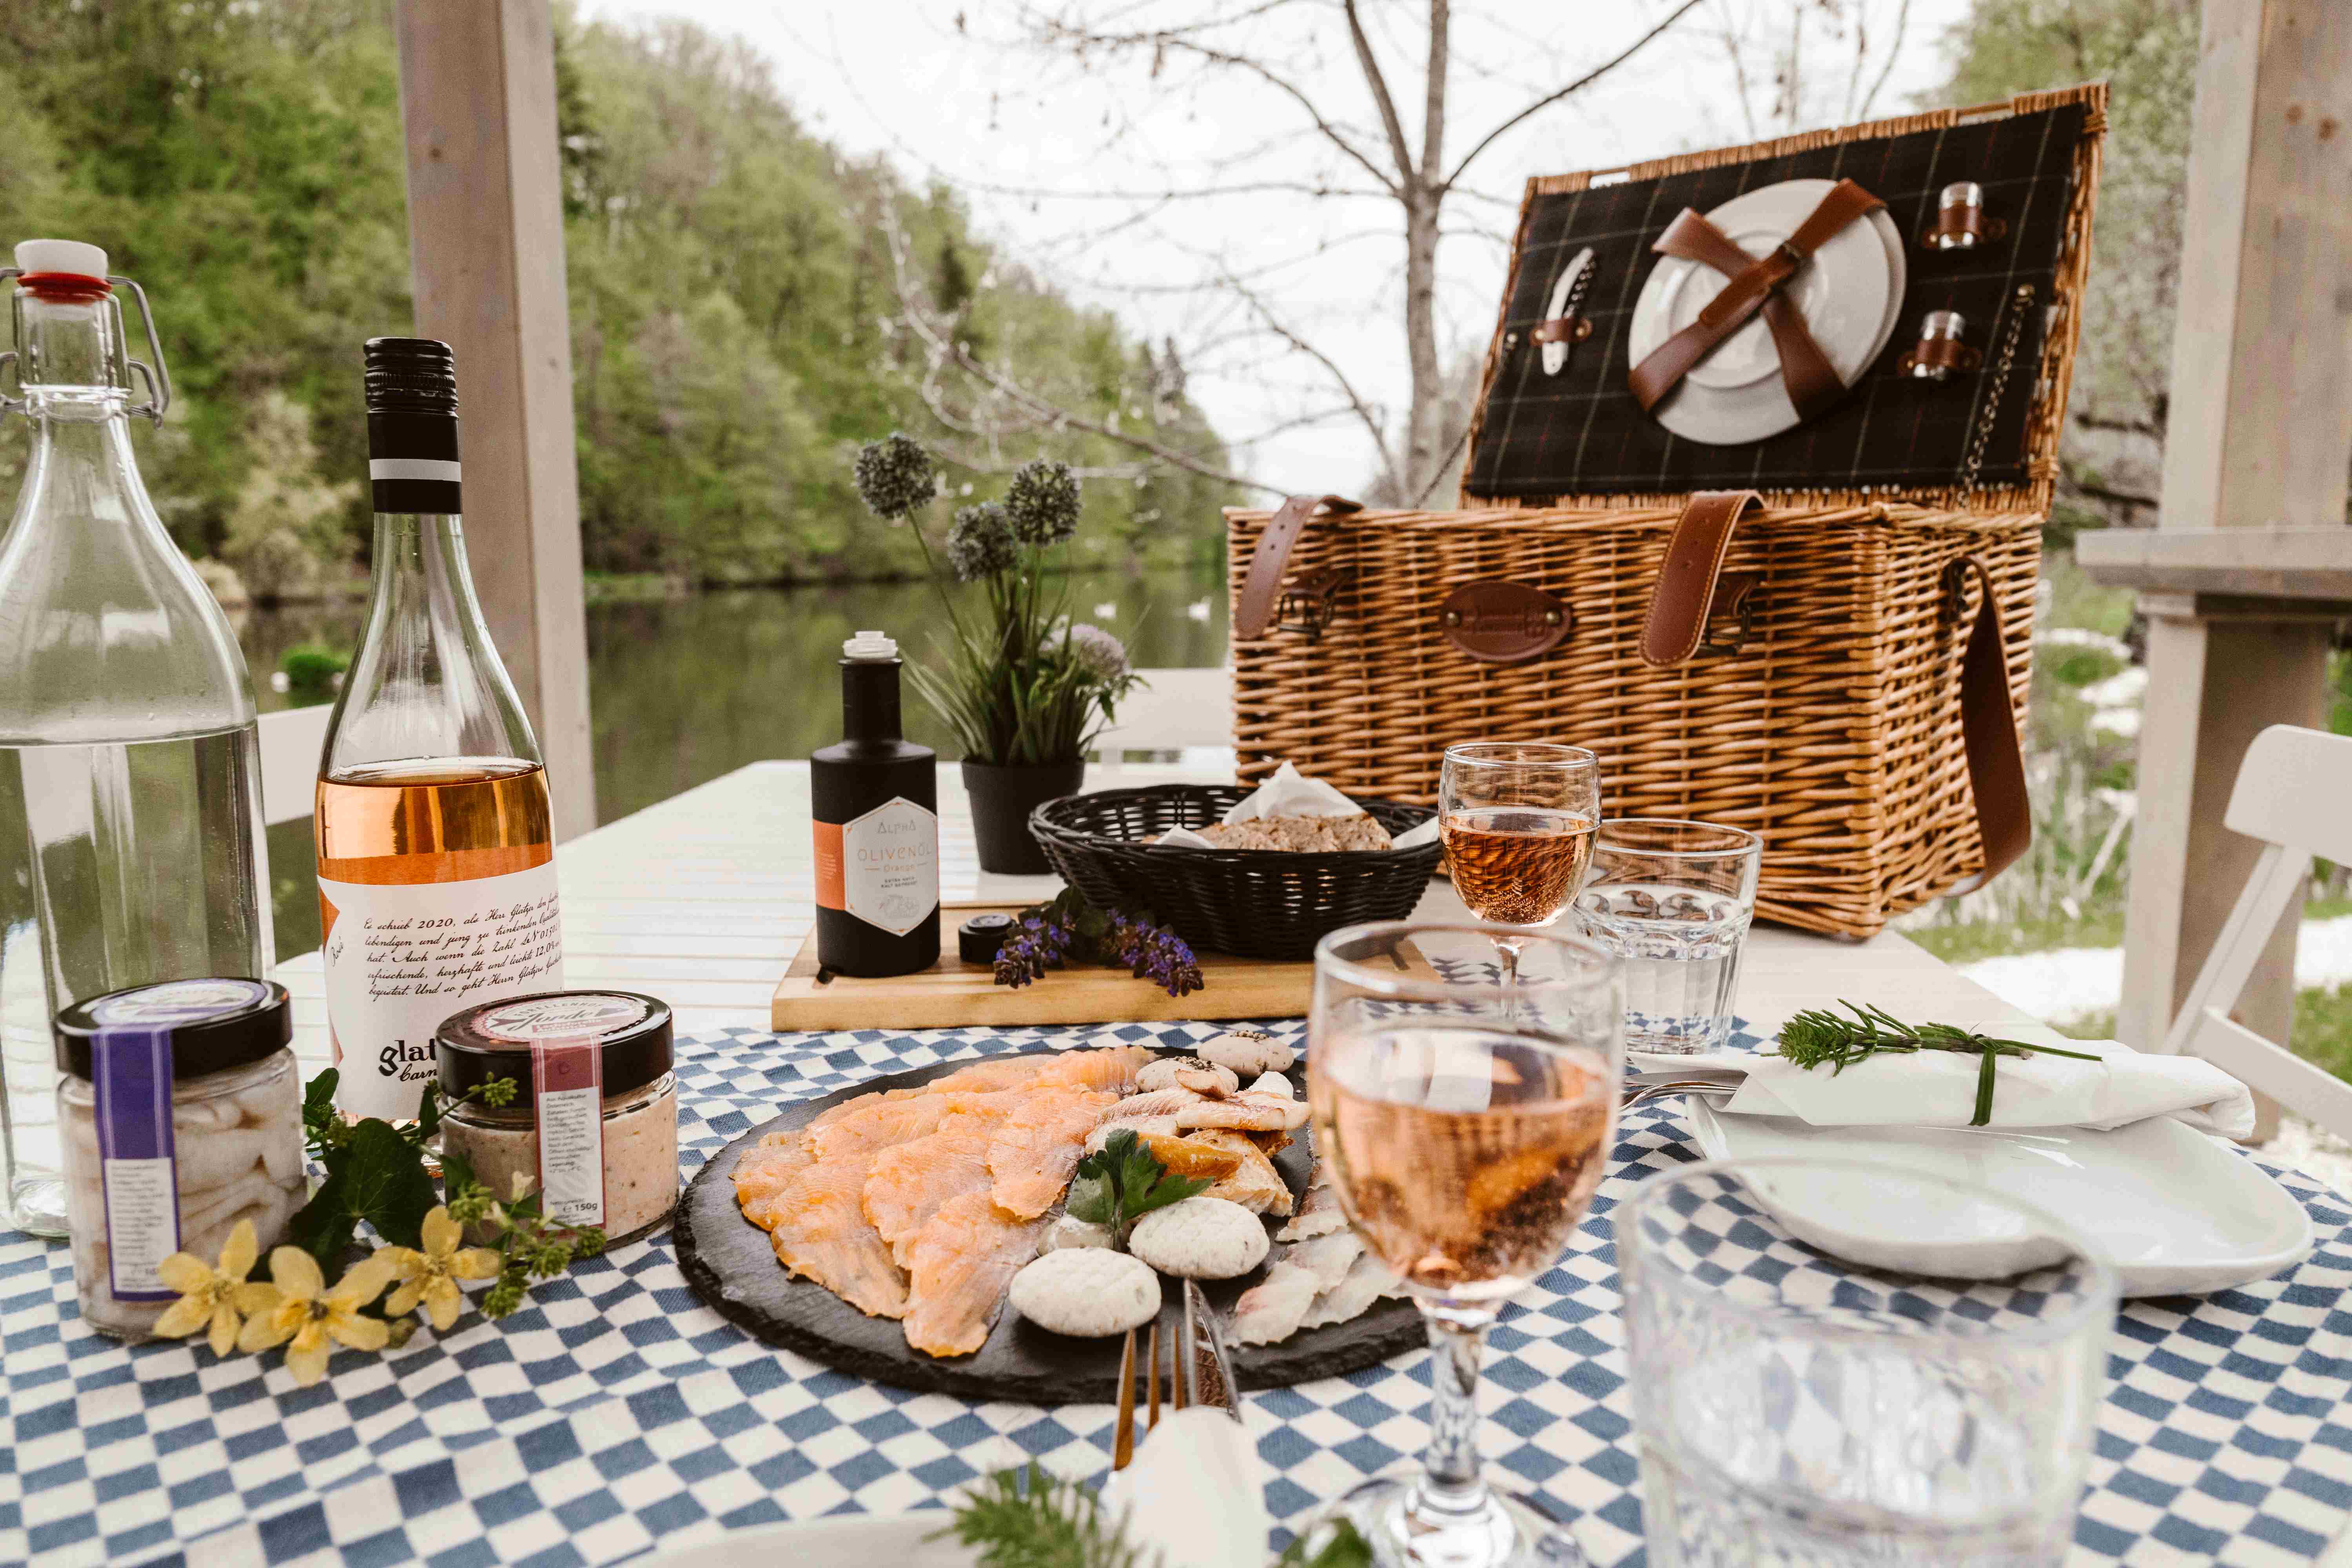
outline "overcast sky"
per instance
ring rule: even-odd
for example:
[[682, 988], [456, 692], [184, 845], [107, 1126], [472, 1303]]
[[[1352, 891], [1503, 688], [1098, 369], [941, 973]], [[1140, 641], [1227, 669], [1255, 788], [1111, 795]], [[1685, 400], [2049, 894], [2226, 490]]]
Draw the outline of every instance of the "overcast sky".
[[[1185, 345], [1190, 393], [1235, 447], [1234, 467], [1287, 489], [1358, 489], [1372, 470], [1375, 449], [1360, 419], [1324, 416], [1346, 401], [1328, 371], [1267, 335], [1269, 319], [1328, 358], [1362, 401], [1401, 412], [1409, 381], [1402, 325], [1402, 214], [1386, 197], [1315, 197], [1303, 189], [1369, 190], [1371, 177], [1315, 131], [1303, 110], [1262, 79], [1166, 55], [1155, 76], [1150, 50], [1080, 62], [1027, 36], [1013, 0], [585, 0], [583, 15], [624, 21], [671, 15], [745, 37], [772, 60], [782, 89], [812, 128], [850, 153], [887, 155], [911, 179], [943, 178], [966, 193], [984, 231], [1078, 301], [1115, 310], [1135, 333]], [[1521, 183], [1529, 175], [1589, 169], [1772, 133], [1768, 38], [1781, 42], [1801, 0], [1704, 0], [1700, 7], [1601, 81], [1500, 136], [1477, 157], [1449, 205], [1440, 262], [1442, 342], [1452, 356], [1481, 352], [1493, 326]], [[1447, 166], [1502, 121], [1625, 48], [1671, 13], [1675, 0], [1455, 0]], [[1823, 124], [1915, 108], [1945, 77], [1942, 39], [1968, 0], [1801, 0], [1809, 24], [1832, 9], [1869, 28], [1859, 63], [1853, 39], [1805, 35], [1800, 122]], [[1385, 156], [1380, 123], [1336, 6], [1303, 5], [1199, 37], [1260, 58], [1373, 155]], [[1419, 149], [1426, 6], [1373, 2], [1363, 8], [1412, 146]], [[1238, 0], [1057, 0], [1055, 14], [1117, 17], [1123, 31], [1177, 27], [1244, 5]], [[1240, 277], [1260, 305], [1202, 283]], [[1726, 37], [1744, 37], [1745, 95]], [[1908, 12], [1899, 48], [1893, 23]]]

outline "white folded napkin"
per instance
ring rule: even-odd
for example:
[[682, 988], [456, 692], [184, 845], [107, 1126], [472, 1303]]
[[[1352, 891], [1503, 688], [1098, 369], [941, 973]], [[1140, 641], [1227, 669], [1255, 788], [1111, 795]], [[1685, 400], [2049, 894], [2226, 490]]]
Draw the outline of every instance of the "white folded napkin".
[[[2046, 1054], [1998, 1060], [1990, 1126], [2015, 1128], [2076, 1126], [2105, 1131], [2157, 1116], [2172, 1116], [2195, 1128], [2236, 1140], [2251, 1133], [2255, 1121], [2252, 1095], [2244, 1085], [2201, 1058], [2142, 1054], [2116, 1041], [2076, 1041], [2042, 1025], [1987, 1029], [2002, 1039], [2095, 1054], [2102, 1059], [2093, 1063]], [[1684, 1058], [1693, 1068], [1745, 1071], [1739, 1089], [1721, 1109], [1731, 1113], [1796, 1117], [1814, 1125], [1898, 1125], [1964, 1127], [1972, 1123], [1980, 1063], [1974, 1054], [1925, 1050], [1916, 1053], [1872, 1057], [1836, 1072], [1827, 1065], [1808, 1069], [1766, 1052]]]
[[[1285, 761], [1271, 778], [1226, 811], [1221, 820], [1226, 824], [1267, 817], [1292, 816], [1350, 816], [1362, 813], [1363, 808], [1330, 784], [1300, 774], [1294, 764]], [[1393, 838], [1392, 847], [1410, 848], [1435, 840], [1440, 830], [1436, 817]], [[1177, 828], [1164, 834], [1158, 842], [1161, 845], [1208, 848], [1215, 847], [1191, 829]]]
[[1125, 1517], [1128, 1540], [1167, 1568], [1262, 1568], [1270, 1557], [1269, 1536], [1273, 1521], [1264, 1504], [1263, 1478], [1254, 1442], [1244, 1425], [1221, 1409], [1197, 1406], [1166, 1414], [1143, 1441], [1128, 1468], [1111, 1475], [1101, 1489], [1100, 1502], [1112, 1518]]

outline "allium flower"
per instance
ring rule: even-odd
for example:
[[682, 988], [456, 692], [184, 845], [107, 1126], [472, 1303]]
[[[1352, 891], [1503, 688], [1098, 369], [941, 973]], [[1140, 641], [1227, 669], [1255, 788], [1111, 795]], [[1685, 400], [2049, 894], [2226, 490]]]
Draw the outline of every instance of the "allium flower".
[[862, 500], [876, 515], [889, 521], [901, 521], [933, 499], [937, 489], [936, 470], [930, 454], [918, 440], [896, 431], [887, 437], [861, 446], [854, 463], [854, 481]]
[[381, 1250], [351, 1268], [332, 1290], [326, 1289], [320, 1267], [309, 1253], [291, 1246], [275, 1248], [270, 1258], [274, 1282], [248, 1284], [237, 1289], [236, 1305], [249, 1315], [237, 1342], [240, 1349], [251, 1352], [287, 1343], [285, 1363], [297, 1385], [310, 1386], [324, 1377], [331, 1352], [331, 1338], [352, 1348], [370, 1351], [383, 1349], [391, 1334], [385, 1320], [364, 1315], [360, 1310], [376, 1300], [393, 1280], [399, 1260]]
[[394, 1276], [402, 1281], [385, 1303], [385, 1312], [394, 1319], [404, 1318], [422, 1305], [436, 1331], [447, 1331], [464, 1306], [457, 1281], [497, 1279], [503, 1262], [497, 1250], [461, 1247], [462, 1228], [446, 1206], [436, 1206], [426, 1215], [422, 1225], [421, 1249], [389, 1248], [397, 1255]]
[[207, 1265], [201, 1258], [183, 1251], [167, 1256], [156, 1268], [164, 1285], [180, 1295], [155, 1325], [156, 1333], [183, 1339], [208, 1327], [210, 1345], [216, 1356], [226, 1357], [236, 1346], [242, 1321], [235, 1300], [257, 1257], [257, 1239], [251, 1220], [239, 1220], [224, 1244], [217, 1267]]
[[958, 510], [944, 545], [950, 565], [959, 581], [971, 582], [1009, 570], [1015, 564], [1015, 542], [1003, 505], [989, 501]]
[[1077, 663], [1106, 684], [1120, 679], [1129, 670], [1128, 653], [1121, 642], [1114, 634], [1090, 624], [1079, 623], [1067, 627], [1065, 641]]
[[1040, 459], [1024, 465], [1014, 473], [1003, 501], [1015, 536], [1024, 543], [1040, 546], [1061, 543], [1075, 535], [1081, 510], [1079, 483], [1066, 463]]

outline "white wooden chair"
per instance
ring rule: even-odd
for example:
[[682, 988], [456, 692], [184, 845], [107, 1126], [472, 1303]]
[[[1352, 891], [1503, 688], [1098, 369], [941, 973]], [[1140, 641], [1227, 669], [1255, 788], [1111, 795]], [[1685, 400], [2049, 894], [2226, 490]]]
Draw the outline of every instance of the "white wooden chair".
[[2266, 846], [2160, 1048], [2165, 1054], [2197, 1054], [2305, 1117], [2340, 1135], [2352, 1136], [2352, 1087], [2229, 1016], [2263, 951], [2305, 885], [2315, 855], [2341, 864], [2352, 863], [2352, 738], [2292, 726], [2273, 726], [2259, 733], [2242, 763], [2223, 823], [2231, 831], [2262, 840]]
[[264, 816], [270, 826], [312, 814], [316, 784], [331, 703], [262, 713], [258, 721]]
[[1119, 766], [1127, 751], [1177, 751], [1185, 763], [1208, 763], [1216, 759], [1205, 753], [1219, 752], [1230, 767], [1233, 739], [1232, 675], [1225, 668], [1159, 668], [1139, 670], [1144, 685], [1121, 703], [1117, 722], [1099, 735], [1095, 745], [1098, 773]]

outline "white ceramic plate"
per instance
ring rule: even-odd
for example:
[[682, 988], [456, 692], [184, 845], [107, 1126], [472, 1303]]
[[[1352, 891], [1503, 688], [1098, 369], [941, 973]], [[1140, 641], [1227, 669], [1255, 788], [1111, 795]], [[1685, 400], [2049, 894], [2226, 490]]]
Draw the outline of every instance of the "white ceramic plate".
[[793, 1568], [970, 1568], [978, 1561], [971, 1551], [950, 1540], [934, 1542], [925, 1539], [948, 1526], [951, 1516], [939, 1510], [912, 1514], [832, 1516], [730, 1532], [715, 1539], [642, 1559], [645, 1568], [740, 1568], [750, 1563], [788, 1563]]
[[[2212, 1138], [2169, 1118], [2155, 1118], [2106, 1132], [2082, 1129], [1958, 1129], [1816, 1127], [1795, 1119], [1727, 1115], [1696, 1099], [1683, 1101], [1701, 1148], [1713, 1159], [1790, 1155], [1874, 1162], [1989, 1187], [2066, 1220], [2102, 1242], [2118, 1267], [2126, 1297], [2205, 1293], [2265, 1278], [2305, 1258], [2313, 1245], [2313, 1229], [2304, 1206], [2266, 1173]], [[1873, 1210], [1870, 1194], [1784, 1190], [1767, 1194], [1778, 1216], [1804, 1240], [1836, 1257], [1910, 1272], [1968, 1278], [2000, 1277], [2039, 1261], [2031, 1239], [2003, 1234], [2007, 1211], [1988, 1212], [1959, 1202], [1937, 1214]]]
[[[1788, 290], [1825, 356], [1849, 387], [1893, 338], [1908, 273], [1902, 237], [1883, 207], [1832, 237], [1796, 276]], [[1759, 311], [1688, 373], [1656, 416], [1674, 434], [1706, 444], [1738, 444], [1763, 439], [1796, 426], [1801, 418], [1787, 395], [1769, 331]], [[1636, 301], [1628, 341], [1631, 363], [1637, 363], [1694, 319], [1730, 281], [1713, 268], [1667, 256], [1654, 266]], [[1796, 180], [1751, 191], [1708, 212], [1707, 220], [1752, 256], [1764, 256], [1798, 227], [1835, 184], [1829, 180]]]

